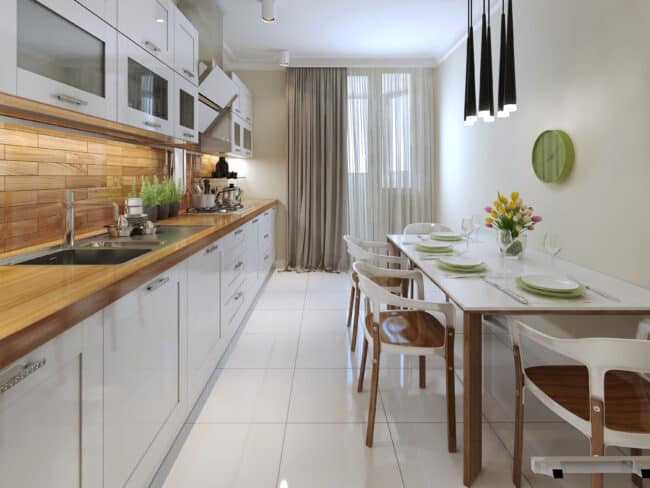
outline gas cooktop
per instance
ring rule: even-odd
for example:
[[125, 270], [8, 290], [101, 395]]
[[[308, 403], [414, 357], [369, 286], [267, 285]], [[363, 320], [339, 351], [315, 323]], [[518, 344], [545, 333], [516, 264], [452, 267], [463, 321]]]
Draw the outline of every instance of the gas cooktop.
[[206, 215], [223, 214], [236, 213], [244, 210], [244, 206], [241, 204], [236, 205], [220, 206], [209, 208], [191, 208], [187, 209], [185, 213], [191, 215]]

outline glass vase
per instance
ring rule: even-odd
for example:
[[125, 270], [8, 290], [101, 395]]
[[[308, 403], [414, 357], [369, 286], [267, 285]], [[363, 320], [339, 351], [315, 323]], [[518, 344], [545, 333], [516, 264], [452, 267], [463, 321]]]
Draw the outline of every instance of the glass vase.
[[508, 259], [519, 259], [524, 255], [527, 245], [527, 235], [524, 233], [519, 235], [515, 238], [513, 237], [511, 232], [507, 230], [499, 230], [497, 234], [497, 239], [501, 256]]

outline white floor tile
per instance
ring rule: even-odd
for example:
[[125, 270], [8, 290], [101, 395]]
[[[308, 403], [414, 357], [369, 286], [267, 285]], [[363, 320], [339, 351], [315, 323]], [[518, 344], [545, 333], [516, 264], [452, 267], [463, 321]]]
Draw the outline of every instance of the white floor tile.
[[[426, 389], [419, 388], [419, 370], [415, 369], [405, 370], [380, 369], [379, 387], [386, 414], [389, 422], [447, 422], [445, 370], [437, 369], [427, 369], [426, 374]], [[457, 421], [462, 421], [463, 392], [461, 382], [455, 379], [456, 417]], [[370, 375], [366, 375], [366, 391], [369, 387]]]
[[365, 426], [361, 424], [323, 424], [319, 425], [307, 424], [289, 424], [287, 427], [279, 478], [281, 487], [338, 488], [394, 488], [403, 487], [389, 432], [386, 424], [376, 424], [374, 447], [370, 449], [365, 446]]
[[[398, 457], [400, 467], [406, 488], [463, 488], [463, 464], [462, 447], [463, 431], [462, 424], [457, 424], [457, 452], [452, 455], [448, 451], [446, 424], [390, 423], [389, 426]], [[476, 488], [503, 488], [512, 486], [511, 478], [512, 458], [489, 426], [485, 425], [483, 429], [483, 470], [472, 486]], [[524, 486], [529, 487], [525, 480]]]
[[[295, 371], [288, 419], [288, 423], [331, 423], [360, 422], [365, 423], [367, 419], [370, 395], [367, 387], [363, 393], [357, 393], [357, 374], [355, 370], [333, 369], [308, 369]], [[377, 409], [376, 418], [377, 422], [385, 422], [386, 418], [380, 398], [377, 403]]]
[[310, 312], [306, 311], [303, 316], [303, 325], [301, 331], [296, 364], [297, 369], [312, 368], [323, 369], [327, 368], [350, 369], [357, 369], [360, 362], [361, 352], [361, 340], [360, 338], [355, 352], [350, 352], [350, 345], [351, 329], [346, 328], [345, 315], [342, 311], [332, 311]]
[[281, 455], [284, 430], [284, 424], [197, 424], [184, 426], [191, 431], [176, 460], [164, 484], [164, 488], [201, 488], [216, 487], [243, 488], [274, 487], [276, 482]]
[[287, 328], [295, 327], [300, 328], [302, 321], [302, 310], [255, 310], [251, 313], [247, 322], [243, 327], [243, 332], [248, 333], [273, 332], [278, 331], [284, 333]]
[[265, 292], [259, 299], [257, 303], [256, 310], [304, 310], [305, 294], [300, 292]]
[[269, 279], [263, 292], [305, 292], [306, 290], [308, 278], [308, 273], [287, 272], [275, 271]]
[[345, 290], [349, 294], [352, 283], [351, 274], [349, 273], [329, 273], [315, 272], [313, 273], [308, 273], [307, 292], [314, 292], [318, 293], [323, 292], [339, 292]]
[[305, 302], [305, 310], [348, 310], [349, 306], [349, 289], [342, 289], [338, 291], [319, 291], [307, 292]]
[[219, 374], [207, 400], [196, 420], [197, 423], [282, 423], [286, 421], [293, 373], [291, 369], [285, 370], [222, 369]]
[[[530, 456], [580, 456], [589, 455], [589, 443], [586, 437], [565, 422], [552, 423], [546, 422], [539, 423], [538, 422], [525, 423], [524, 435], [523, 473], [533, 487], [552, 488], [590, 488], [590, 476], [567, 474], [563, 480], [555, 480], [544, 476], [533, 474], [530, 468]], [[514, 453], [514, 423], [496, 423], [490, 425], [510, 452]], [[629, 475], [606, 475], [605, 480], [605, 486], [620, 488], [634, 488]], [[609, 455], [622, 455], [618, 448], [612, 447], [605, 452]]]

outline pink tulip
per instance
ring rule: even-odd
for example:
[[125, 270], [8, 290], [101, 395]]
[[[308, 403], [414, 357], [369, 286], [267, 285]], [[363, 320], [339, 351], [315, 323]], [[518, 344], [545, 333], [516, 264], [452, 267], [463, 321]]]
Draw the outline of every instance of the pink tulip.
[[539, 223], [543, 221], [542, 217], [538, 216], [534, 216], [533, 218], [532, 216], [532, 221], [535, 223]]
[[533, 231], [535, 230], [534, 226], [530, 226], [529, 228], [528, 226], [528, 230]]
[[488, 213], [490, 213], [494, 210], [490, 207], [488, 206], [483, 209]]
[[489, 228], [493, 228], [493, 224], [486, 224], [486, 227]]

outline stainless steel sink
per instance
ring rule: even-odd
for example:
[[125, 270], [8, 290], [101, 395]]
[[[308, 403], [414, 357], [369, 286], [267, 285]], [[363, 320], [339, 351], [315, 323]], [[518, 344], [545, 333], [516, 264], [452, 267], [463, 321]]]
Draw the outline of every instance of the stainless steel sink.
[[89, 244], [88, 247], [95, 248], [138, 248], [136, 249], [148, 248], [147, 249], [165, 245], [165, 241], [152, 239], [150, 240], [117, 239], [116, 239], [108, 239], [104, 240], [96, 240]]
[[14, 264], [21, 265], [111, 265], [120, 264], [129, 261], [149, 252], [151, 249], [118, 249], [76, 248], [74, 249], [66, 249], [57, 251], [24, 261], [19, 262]]

